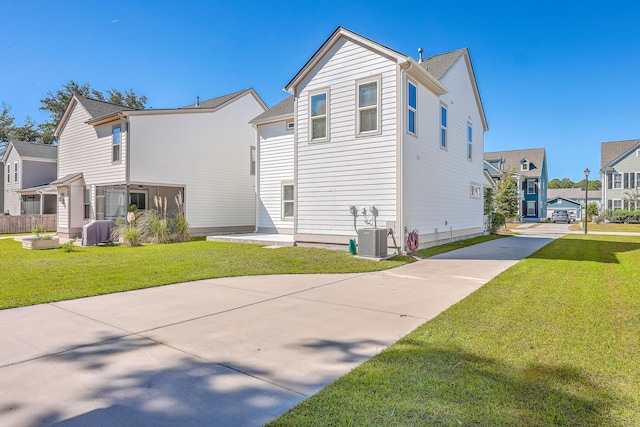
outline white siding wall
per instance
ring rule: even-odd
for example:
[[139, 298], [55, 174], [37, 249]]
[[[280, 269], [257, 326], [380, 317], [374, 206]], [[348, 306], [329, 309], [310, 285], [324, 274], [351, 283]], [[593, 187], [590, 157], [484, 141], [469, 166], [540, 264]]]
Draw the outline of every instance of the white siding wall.
[[282, 220], [282, 182], [288, 182], [293, 183], [294, 177], [294, 130], [286, 130], [286, 120], [281, 122], [262, 125], [258, 127], [259, 143], [259, 174], [260, 184], [258, 223], [260, 228], [269, 229], [276, 229], [280, 231], [293, 231], [293, 220]]
[[[353, 217], [349, 211], [349, 205], [364, 206], [375, 205], [379, 211], [378, 224], [384, 226], [386, 221], [395, 221], [396, 214], [396, 65], [391, 61], [353, 42], [343, 39], [332, 48], [324, 59], [320, 68], [316, 70], [298, 87], [297, 136], [297, 233], [354, 236]], [[360, 79], [381, 75], [381, 135], [356, 138], [356, 81]], [[310, 143], [308, 123], [309, 91], [330, 88], [330, 125], [328, 142]], [[357, 227], [365, 227], [360, 218]]]
[[[80, 104], [76, 104], [60, 134], [58, 145], [58, 179], [67, 175], [82, 172], [86, 186], [124, 183], [126, 167], [127, 133], [126, 123], [122, 121], [114, 122], [95, 127], [85, 123], [92, 118]], [[75, 180], [68, 190], [67, 207], [58, 200], [58, 227], [73, 230], [80, 228], [87, 222], [84, 218], [84, 200], [82, 190], [83, 180]], [[113, 125], [121, 125], [121, 161], [112, 163], [112, 131]], [[95, 212], [95, 197], [92, 202], [92, 212]]]
[[[470, 188], [472, 181], [481, 187], [485, 179], [483, 175], [483, 163], [484, 131], [464, 58], [461, 56], [441, 81], [450, 92], [438, 98], [419, 84], [418, 103], [418, 138], [405, 135], [404, 152], [404, 226], [410, 230], [415, 229], [422, 235], [438, 232], [439, 236], [429, 236], [429, 239], [443, 239], [462, 230], [473, 233], [483, 231], [483, 198], [470, 198]], [[447, 107], [447, 149], [440, 149], [440, 105], [442, 101]], [[473, 128], [473, 149], [471, 162], [467, 158], [467, 123], [471, 123]]]
[[[58, 179], [69, 174], [82, 172], [87, 185], [107, 183], [123, 183], [125, 179], [126, 155], [126, 122], [115, 122], [94, 127], [85, 123], [92, 118], [80, 104], [77, 103], [60, 135], [58, 149]], [[121, 125], [122, 150], [120, 162], [112, 163], [112, 127], [117, 124]]]
[[[17, 191], [21, 188], [22, 162], [20, 161], [20, 157], [15, 149], [11, 147], [6, 163], [3, 166], [2, 178], [4, 182], [4, 212], [8, 210], [11, 215], [21, 215], [21, 209], [20, 196]], [[15, 163], [18, 162], [18, 182], [15, 181]], [[7, 165], [10, 165], [10, 175], [9, 180], [7, 180]]]
[[254, 176], [250, 174], [250, 146], [255, 145], [255, 131], [248, 121], [265, 111], [252, 95], [248, 94], [215, 113], [178, 114], [131, 116], [131, 138], [130, 181], [151, 184], [184, 185], [187, 219], [192, 228], [255, 226], [255, 185]]
[[[632, 172], [640, 173], [640, 154], [635, 150], [626, 157], [621, 160], [613, 166], [616, 173], [622, 174]], [[603, 182], [603, 193], [604, 195], [606, 190], [606, 197], [604, 208], [608, 208], [608, 203], [606, 200], [610, 200], [619, 199], [624, 201], [626, 198], [626, 194], [631, 190], [623, 188], [619, 189], [607, 188], [607, 183], [605, 179]], [[622, 186], [624, 188], [624, 174], [621, 178]]]

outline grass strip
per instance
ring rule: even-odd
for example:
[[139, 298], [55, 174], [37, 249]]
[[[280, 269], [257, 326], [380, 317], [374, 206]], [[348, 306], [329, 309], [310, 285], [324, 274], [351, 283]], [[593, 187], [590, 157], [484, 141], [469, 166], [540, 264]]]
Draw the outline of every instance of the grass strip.
[[468, 297], [417, 329], [392, 346], [272, 422], [268, 426], [366, 426], [373, 425], [396, 426], [640, 426], [640, 332], [640, 237], [571, 235], [555, 241], [503, 273]]

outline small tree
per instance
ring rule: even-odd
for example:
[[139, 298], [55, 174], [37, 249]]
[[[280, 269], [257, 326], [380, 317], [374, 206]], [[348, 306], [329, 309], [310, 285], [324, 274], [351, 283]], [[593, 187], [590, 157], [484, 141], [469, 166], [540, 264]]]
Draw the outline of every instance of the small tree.
[[515, 175], [515, 170], [504, 171], [495, 191], [494, 204], [495, 211], [504, 215], [506, 219], [510, 221], [519, 220], [518, 215], [519, 210], [520, 196], [518, 186], [518, 182]]
[[592, 218], [599, 215], [599, 211], [598, 206], [596, 202], [589, 202], [587, 206], [587, 221], [591, 221]]

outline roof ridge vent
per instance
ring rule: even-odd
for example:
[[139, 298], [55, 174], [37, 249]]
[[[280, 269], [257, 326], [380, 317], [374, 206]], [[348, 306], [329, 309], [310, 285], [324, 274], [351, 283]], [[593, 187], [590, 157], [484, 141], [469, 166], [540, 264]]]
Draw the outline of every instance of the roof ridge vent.
[[419, 47], [418, 50], [419, 57], [418, 61], [419, 63], [423, 63], [424, 61], [423, 55], [424, 49], [421, 47]]

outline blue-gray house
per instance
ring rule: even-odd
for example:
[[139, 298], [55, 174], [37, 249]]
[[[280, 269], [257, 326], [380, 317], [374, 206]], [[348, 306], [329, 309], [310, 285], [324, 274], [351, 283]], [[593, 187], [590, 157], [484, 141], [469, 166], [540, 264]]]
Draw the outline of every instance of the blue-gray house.
[[495, 168], [501, 171], [513, 171], [516, 175], [518, 179], [520, 191], [520, 213], [523, 220], [528, 221], [538, 221], [547, 217], [547, 194], [548, 172], [546, 157], [546, 152], [544, 148], [536, 148], [534, 149], [527, 149], [491, 152], [484, 153], [484, 160]]

